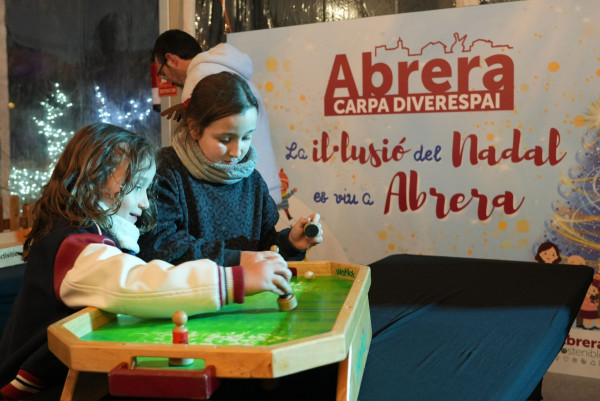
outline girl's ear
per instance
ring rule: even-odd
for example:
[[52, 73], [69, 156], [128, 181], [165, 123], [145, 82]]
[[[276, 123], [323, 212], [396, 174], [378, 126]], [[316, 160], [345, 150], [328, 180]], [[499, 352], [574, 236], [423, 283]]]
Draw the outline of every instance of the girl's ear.
[[190, 118], [187, 119], [188, 130], [193, 140], [199, 140], [201, 136], [200, 128], [198, 123], [194, 120]]

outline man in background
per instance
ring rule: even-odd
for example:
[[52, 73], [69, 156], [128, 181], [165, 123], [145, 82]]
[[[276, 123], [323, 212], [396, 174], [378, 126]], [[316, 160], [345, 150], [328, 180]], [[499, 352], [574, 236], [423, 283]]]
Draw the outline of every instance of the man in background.
[[268, 118], [262, 97], [258, 89], [251, 81], [253, 70], [253, 64], [250, 57], [230, 44], [222, 43], [204, 52], [195, 38], [184, 31], [174, 29], [165, 31], [156, 39], [153, 51], [153, 59], [158, 71], [159, 76], [182, 88], [182, 101], [189, 99], [194, 88], [201, 79], [208, 75], [226, 71], [239, 75], [246, 80], [259, 103], [259, 113], [257, 123], [257, 128], [252, 139], [252, 145], [256, 148], [258, 155], [258, 161], [256, 167], [268, 185], [269, 193], [277, 205], [282, 199], [279, 174], [272, 145]]

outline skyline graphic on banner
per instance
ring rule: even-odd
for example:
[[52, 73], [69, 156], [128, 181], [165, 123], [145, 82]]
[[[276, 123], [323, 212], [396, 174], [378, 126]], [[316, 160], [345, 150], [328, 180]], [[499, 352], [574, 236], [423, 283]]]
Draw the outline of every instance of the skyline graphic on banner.
[[461, 37], [458, 32], [453, 33], [454, 40], [450, 46], [441, 41], [431, 41], [421, 47], [419, 52], [411, 52], [410, 48], [404, 45], [404, 43], [401, 37], [398, 38], [395, 47], [387, 47], [387, 45], [379, 45], [374, 47], [374, 54], [377, 58], [378, 49], [381, 49], [385, 51], [392, 51], [400, 49], [406, 51], [408, 57], [422, 56], [427, 49], [438, 45], [442, 47], [445, 54], [450, 54], [454, 53], [454, 48], [457, 44], [461, 43], [461, 53], [468, 53], [472, 51], [476, 44], [480, 42], [489, 45], [490, 48], [500, 48], [513, 49], [513, 46], [506, 44], [497, 45], [491, 40], [478, 38], [472, 41], [468, 48], [465, 43], [468, 35], [466, 33]]

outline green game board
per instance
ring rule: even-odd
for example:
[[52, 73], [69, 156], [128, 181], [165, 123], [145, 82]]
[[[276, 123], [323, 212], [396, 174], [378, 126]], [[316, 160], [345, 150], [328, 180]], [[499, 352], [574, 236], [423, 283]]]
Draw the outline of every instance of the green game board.
[[[187, 323], [190, 344], [219, 345], [247, 345], [258, 346], [271, 345], [325, 333], [331, 330], [354, 281], [330, 276], [319, 276], [312, 280], [294, 277], [291, 283], [293, 291], [299, 303], [295, 310], [287, 312], [279, 312], [276, 294], [264, 293], [247, 297], [244, 304], [227, 305], [218, 312], [190, 317]], [[168, 319], [141, 319], [123, 315], [119, 315], [117, 319], [80, 337], [85, 341], [126, 342], [136, 343], [171, 344], [174, 324]]]

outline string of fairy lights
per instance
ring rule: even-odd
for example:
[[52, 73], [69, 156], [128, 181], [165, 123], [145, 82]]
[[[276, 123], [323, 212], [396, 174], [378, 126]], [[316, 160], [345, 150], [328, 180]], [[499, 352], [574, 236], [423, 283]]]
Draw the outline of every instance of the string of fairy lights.
[[126, 103], [132, 110], [122, 110], [116, 105], [106, 99], [100, 90], [100, 87], [96, 86], [95, 89], [95, 97], [100, 106], [98, 109], [98, 115], [99, 121], [106, 123], [114, 124], [129, 129], [133, 129], [133, 120], [143, 121], [148, 117], [152, 109], [152, 98], [146, 99], [145, 103], [149, 104], [147, 108], [143, 108], [140, 102], [131, 99]]
[[[34, 169], [12, 166], [9, 176], [8, 186], [10, 195], [18, 195], [23, 203], [34, 201], [38, 198], [44, 185], [48, 182], [55, 165], [63, 151], [66, 144], [75, 132], [61, 129], [62, 118], [69, 108], [73, 107], [73, 104], [61, 89], [59, 83], [55, 83], [53, 91], [40, 104], [44, 111], [43, 118], [31, 117], [38, 128], [38, 134], [45, 138], [46, 150], [48, 157], [48, 165], [41, 169]], [[99, 86], [95, 86], [95, 98], [98, 106], [97, 113], [98, 121], [117, 125], [129, 129], [133, 127], [135, 121], [142, 122], [150, 115], [152, 108], [152, 97], [142, 102], [131, 99], [120, 106], [106, 99]]]

